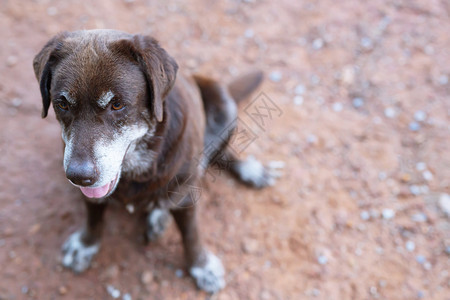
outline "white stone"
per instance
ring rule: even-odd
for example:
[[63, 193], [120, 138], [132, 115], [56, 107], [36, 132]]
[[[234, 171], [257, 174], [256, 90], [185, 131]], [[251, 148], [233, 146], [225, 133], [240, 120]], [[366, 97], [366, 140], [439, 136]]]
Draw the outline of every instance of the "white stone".
[[269, 79], [274, 82], [278, 82], [281, 81], [282, 77], [282, 73], [279, 71], [274, 71], [269, 74]]
[[324, 45], [324, 41], [320, 38], [318, 38], [314, 40], [312, 45], [313, 47], [313, 49], [317, 50], [321, 49]]
[[426, 120], [427, 116], [427, 114], [423, 111], [419, 110], [414, 113], [414, 119], [418, 122], [422, 122]]
[[302, 96], [298, 95], [294, 97], [294, 104], [297, 106], [299, 106], [303, 104], [304, 100]]
[[305, 93], [306, 89], [304, 85], [299, 84], [299, 86], [298, 84], [295, 88], [295, 94], [299, 95], [303, 95]]
[[422, 171], [426, 170], [427, 167], [425, 162], [418, 162], [416, 165], [416, 170], [418, 171]]
[[441, 194], [441, 195], [438, 202], [440, 208], [446, 215], [450, 217], [450, 195], [448, 194]]
[[396, 108], [391, 107], [387, 107], [384, 111], [385, 116], [389, 118], [394, 118], [397, 114], [396, 110], [394, 109]]
[[433, 180], [433, 175], [429, 170], [425, 170], [422, 174], [423, 178], [427, 181], [429, 181]]
[[383, 218], [387, 220], [392, 219], [395, 215], [395, 211], [391, 209], [383, 209], [382, 214]]
[[415, 250], [415, 243], [412, 241], [407, 241], [405, 246], [408, 251], [411, 252]]
[[339, 112], [343, 110], [343, 104], [339, 102], [335, 102], [332, 107], [335, 112]]

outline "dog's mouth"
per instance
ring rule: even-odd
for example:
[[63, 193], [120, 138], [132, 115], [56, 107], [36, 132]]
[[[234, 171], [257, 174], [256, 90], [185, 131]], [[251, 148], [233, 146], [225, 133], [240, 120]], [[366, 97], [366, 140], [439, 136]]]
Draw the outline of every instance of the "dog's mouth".
[[103, 198], [107, 196], [112, 193], [112, 192], [115, 188], [117, 184], [119, 176], [119, 172], [115, 178], [110, 182], [100, 187], [86, 187], [78, 186], [83, 194], [85, 196], [88, 198], [92, 198], [96, 199]]

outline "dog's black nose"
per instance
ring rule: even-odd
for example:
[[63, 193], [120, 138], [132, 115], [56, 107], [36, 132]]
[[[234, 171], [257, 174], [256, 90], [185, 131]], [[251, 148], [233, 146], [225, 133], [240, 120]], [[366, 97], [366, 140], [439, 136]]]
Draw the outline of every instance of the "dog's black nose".
[[72, 160], [69, 164], [66, 170], [66, 177], [73, 183], [77, 185], [84, 186], [89, 186], [95, 183], [98, 179], [97, 171], [94, 164], [88, 161], [82, 161]]

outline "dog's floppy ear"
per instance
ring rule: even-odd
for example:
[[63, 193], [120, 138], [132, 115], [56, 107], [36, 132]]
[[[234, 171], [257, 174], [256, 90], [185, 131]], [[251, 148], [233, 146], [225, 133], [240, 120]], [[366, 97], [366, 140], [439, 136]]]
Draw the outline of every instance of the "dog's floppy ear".
[[162, 48], [154, 38], [147, 36], [139, 35], [135, 35], [132, 40], [121, 40], [117, 42], [115, 46], [118, 51], [127, 53], [133, 57], [139, 64], [146, 78], [149, 89], [151, 99], [151, 103], [150, 103], [153, 114], [160, 123], [163, 119], [163, 102], [175, 82], [178, 66], [174, 59]]
[[51, 39], [35, 57], [33, 61], [33, 64], [35, 75], [40, 85], [40, 90], [42, 98], [43, 107], [41, 116], [44, 118], [47, 116], [50, 103], [50, 92], [52, 73], [52, 68], [57, 62], [62, 55], [58, 52], [62, 46], [62, 40], [66, 33], [61, 33]]

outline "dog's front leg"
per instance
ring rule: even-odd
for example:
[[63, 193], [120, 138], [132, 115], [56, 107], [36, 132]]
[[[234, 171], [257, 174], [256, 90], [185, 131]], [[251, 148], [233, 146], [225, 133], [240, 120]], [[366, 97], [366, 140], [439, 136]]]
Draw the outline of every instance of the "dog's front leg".
[[225, 286], [224, 274], [225, 274], [222, 264], [219, 258], [204, 248], [201, 242], [197, 227], [196, 214], [196, 206], [185, 208], [181, 208], [170, 210], [180, 231], [182, 236], [183, 244], [190, 274], [196, 281], [198, 287], [206, 292], [213, 293], [217, 292]]
[[103, 215], [106, 207], [106, 203], [96, 204], [86, 201], [85, 201], [87, 212], [87, 219], [86, 226], [72, 234], [62, 246], [63, 255], [62, 264], [66, 267], [71, 269], [77, 273], [85, 271], [89, 266], [92, 259], [98, 251], [100, 246], [100, 240], [103, 224]]

